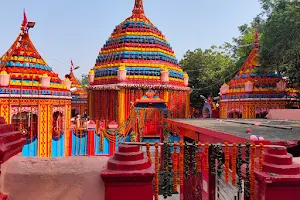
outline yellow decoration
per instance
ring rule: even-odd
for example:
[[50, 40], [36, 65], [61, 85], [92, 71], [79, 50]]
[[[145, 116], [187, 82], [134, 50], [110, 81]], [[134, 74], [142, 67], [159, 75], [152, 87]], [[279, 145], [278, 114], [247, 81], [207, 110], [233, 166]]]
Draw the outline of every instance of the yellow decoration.
[[4, 69], [3, 72], [2, 70], [0, 74], [7, 74], [7, 73]]

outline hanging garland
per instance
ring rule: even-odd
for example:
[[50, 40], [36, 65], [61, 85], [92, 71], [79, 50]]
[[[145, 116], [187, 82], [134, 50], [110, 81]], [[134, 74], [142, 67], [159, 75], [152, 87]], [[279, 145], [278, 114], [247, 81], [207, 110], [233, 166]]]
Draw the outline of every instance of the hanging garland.
[[150, 144], [148, 141], [146, 144], [146, 151], [149, 163], [151, 164], [152, 162], [150, 152]]
[[223, 160], [223, 156], [222, 145], [220, 144], [218, 144], [216, 148], [217, 151], [216, 156], [218, 164], [217, 171], [218, 177], [221, 178], [223, 171], [223, 162], [222, 158]]
[[237, 166], [237, 172], [238, 180], [237, 182], [239, 193], [242, 193], [242, 171], [241, 169], [243, 160], [242, 159], [242, 146], [240, 142], [238, 145], [238, 151]]
[[260, 147], [259, 160], [259, 171], [262, 171], [263, 169], [263, 154], [264, 146], [261, 142], [259, 145], [260, 145], [259, 149]]
[[246, 146], [245, 155], [246, 171], [246, 176], [244, 184], [245, 188], [244, 187], [245, 195], [245, 200], [250, 200], [250, 165], [249, 167], [250, 163], [250, 143], [246, 142], [245, 144]]
[[180, 141], [180, 150], [179, 161], [179, 165], [180, 181], [180, 186], [183, 186], [184, 172], [184, 158], [183, 160], [184, 152], [184, 145], [183, 141]]
[[201, 142], [198, 142], [198, 152], [196, 153], [197, 167], [197, 172], [200, 173], [201, 172], [202, 162], [202, 154], [201, 156], [202, 150], [202, 146]]
[[191, 149], [190, 155], [191, 155], [192, 172], [193, 175], [196, 175], [197, 171], [197, 165], [196, 152], [197, 148], [196, 141], [193, 141], [193, 143], [190, 149]]
[[177, 188], [178, 184], [177, 179], [178, 179], [177, 174], [178, 176], [178, 156], [177, 149], [178, 143], [176, 142], [174, 142], [174, 147], [173, 145], [174, 150], [173, 155], [173, 190], [176, 194], [178, 192]]
[[187, 143], [185, 143], [184, 150], [184, 176], [185, 174], [184, 178], [187, 179], [188, 179], [188, 178], [190, 175], [190, 167], [191, 161], [190, 146], [187, 145]]
[[237, 154], [237, 150], [236, 143], [233, 143], [232, 152], [232, 185], [235, 186], [236, 186], [236, 168], [237, 168], [236, 164]]
[[216, 174], [216, 160], [215, 162], [216, 158], [216, 148], [214, 144], [209, 145], [211, 146], [211, 150], [210, 161], [210, 165], [211, 173], [214, 177]]
[[158, 141], [156, 141], [155, 144], [155, 193], [154, 197], [155, 195], [155, 200], [158, 200], [159, 184], [159, 153], [158, 148], [159, 144], [158, 146]]
[[225, 157], [225, 182], [228, 183], [229, 181], [229, 162], [230, 158], [229, 153], [229, 149], [228, 142], [226, 142], [224, 143], [225, 147], [224, 149]]
[[255, 199], [254, 195], [255, 191], [255, 173], [254, 175], [255, 165], [256, 150], [256, 146], [257, 145], [253, 144], [251, 146], [251, 160], [250, 177], [250, 195], [251, 193], [250, 199], [253, 200]]
[[206, 142], [205, 145], [205, 171], [207, 172], [209, 168], [209, 143]]

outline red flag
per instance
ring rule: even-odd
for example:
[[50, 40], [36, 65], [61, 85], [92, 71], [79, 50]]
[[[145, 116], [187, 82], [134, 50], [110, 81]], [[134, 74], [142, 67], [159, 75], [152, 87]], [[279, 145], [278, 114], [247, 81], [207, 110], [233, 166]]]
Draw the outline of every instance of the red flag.
[[25, 9], [24, 10], [23, 19], [22, 26], [27, 26], [28, 22], [26, 14]]
[[72, 59], [71, 61], [71, 66], [74, 66]]

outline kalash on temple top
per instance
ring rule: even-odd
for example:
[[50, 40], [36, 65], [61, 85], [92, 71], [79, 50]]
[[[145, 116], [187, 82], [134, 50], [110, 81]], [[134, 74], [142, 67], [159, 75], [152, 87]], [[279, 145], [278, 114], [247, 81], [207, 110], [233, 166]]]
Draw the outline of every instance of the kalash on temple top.
[[180, 67], [173, 50], [163, 34], [159, 31], [145, 15], [142, 0], [135, 0], [134, 8], [130, 17], [126, 19], [113, 30], [113, 32], [99, 53], [94, 68], [89, 73], [89, 78], [92, 88], [105, 87], [114, 88], [121, 84], [134, 87], [136, 85], [156, 87], [169, 87], [181, 89], [187, 88], [188, 84], [188, 75]]
[[15, 41], [5, 54], [0, 59], [0, 97], [18, 97], [21, 95], [24, 97], [28, 96], [33, 97], [39, 97], [71, 99], [71, 94], [70, 89], [71, 85], [71, 81], [67, 79], [62, 81], [59, 77], [45, 61], [41, 56], [36, 49], [29, 36], [29, 29], [34, 27], [35, 22], [28, 22], [25, 11], [24, 12], [24, 18], [21, 27], [21, 32]]

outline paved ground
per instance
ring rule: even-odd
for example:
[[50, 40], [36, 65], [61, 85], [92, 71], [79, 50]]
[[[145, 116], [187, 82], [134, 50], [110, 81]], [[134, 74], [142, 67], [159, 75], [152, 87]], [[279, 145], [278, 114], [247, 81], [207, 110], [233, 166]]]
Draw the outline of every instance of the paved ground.
[[[264, 137], [266, 140], [277, 141], [300, 140], [300, 121], [271, 120], [265, 119], [230, 119], [230, 121], [225, 119], [224, 120], [214, 119], [172, 119], [169, 121], [174, 121], [194, 126], [194, 127], [198, 127], [216, 131], [225, 133], [248, 139], [251, 134]], [[248, 128], [252, 131], [250, 134], [245, 132]], [[259, 124], [259, 126], [255, 126], [254, 124]], [[272, 126], [278, 126], [276, 127], [270, 127]]]

